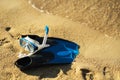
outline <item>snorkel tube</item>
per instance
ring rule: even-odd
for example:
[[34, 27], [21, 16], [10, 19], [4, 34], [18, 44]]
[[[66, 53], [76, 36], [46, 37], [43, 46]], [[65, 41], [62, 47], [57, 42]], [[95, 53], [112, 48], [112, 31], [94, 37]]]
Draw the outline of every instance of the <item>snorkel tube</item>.
[[42, 46], [45, 46], [47, 41], [47, 40], [49, 29], [47, 25], [45, 28], [45, 33], [44, 38], [42, 44]]

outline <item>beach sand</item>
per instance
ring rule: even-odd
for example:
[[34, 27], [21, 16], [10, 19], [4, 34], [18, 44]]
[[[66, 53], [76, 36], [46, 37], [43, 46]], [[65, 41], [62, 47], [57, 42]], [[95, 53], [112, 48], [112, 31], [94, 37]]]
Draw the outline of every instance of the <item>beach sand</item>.
[[[120, 80], [120, 26], [120, 0], [65, 0], [30, 0], [0, 0], [0, 55], [0, 80]], [[80, 47], [79, 52], [80, 52], [73, 63], [69, 65], [59, 65], [42, 67], [34, 69], [29, 70], [25, 72], [20, 71], [14, 64], [14, 63], [18, 58], [18, 54], [23, 51], [19, 44], [19, 39], [21, 35], [31, 35], [36, 34], [34, 35], [44, 36], [44, 26], [47, 25], [50, 27], [49, 37], [56, 37], [68, 40], [77, 43]]]

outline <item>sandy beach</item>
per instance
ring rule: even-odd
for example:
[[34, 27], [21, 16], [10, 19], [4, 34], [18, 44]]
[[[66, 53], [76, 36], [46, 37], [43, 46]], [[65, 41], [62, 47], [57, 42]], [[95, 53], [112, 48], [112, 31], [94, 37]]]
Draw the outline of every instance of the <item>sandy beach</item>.
[[[51, 0], [16, 0], [0, 0], [0, 55], [0, 80], [120, 80], [120, 0]], [[14, 62], [19, 58], [17, 57], [20, 52], [23, 52], [23, 48], [20, 47], [19, 43], [19, 39], [21, 35], [33, 35], [44, 36], [44, 25], [48, 25], [50, 29], [49, 33], [49, 37], [55, 37], [60, 38], [71, 41], [76, 43], [80, 46], [79, 51], [80, 52], [72, 64], [66, 65], [56, 65], [52, 66], [40, 67], [35, 69], [31, 69], [27, 71], [23, 72], [18, 69], [14, 64]]]

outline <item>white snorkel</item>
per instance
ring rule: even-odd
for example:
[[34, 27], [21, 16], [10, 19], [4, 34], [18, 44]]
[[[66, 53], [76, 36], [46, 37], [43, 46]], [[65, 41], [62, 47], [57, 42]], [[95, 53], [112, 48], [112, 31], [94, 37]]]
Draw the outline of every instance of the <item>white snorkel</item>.
[[[26, 39], [32, 43], [36, 45], [37, 45], [38, 49], [34, 51], [31, 52], [31, 51], [27, 49], [30, 53], [29, 54], [25, 54], [19, 53], [18, 57], [20, 58], [33, 55], [34, 54], [38, 51], [46, 47], [49, 47], [51, 45], [47, 44], [46, 44], [49, 30], [48, 26], [46, 26], [45, 29], [45, 33], [42, 44], [39, 44], [39, 42], [32, 39], [28, 38], [28, 36], [24, 39]], [[27, 44], [27, 43], [26, 42], [26, 44]], [[27, 47], [27, 46], [26, 45], [26, 47]]]
[[48, 35], [49, 29], [47, 25], [45, 28], [45, 33], [43, 41], [41, 47], [44, 47], [42, 48], [47, 47], [50, 45], [48, 44], [46, 44]]

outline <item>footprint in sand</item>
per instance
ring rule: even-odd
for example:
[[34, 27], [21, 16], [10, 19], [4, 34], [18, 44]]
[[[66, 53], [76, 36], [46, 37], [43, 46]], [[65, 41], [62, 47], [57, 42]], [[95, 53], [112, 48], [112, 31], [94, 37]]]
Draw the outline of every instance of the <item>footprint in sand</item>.
[[4, 39], [0, 39], [0, 46], [5, 45], [3, 44], [8, 43], [11, 42], [5, 39], [7, 38], [2, 38]]
[[11, 29], [11, 27], [7, 27], [6, 26], [5, 31], [7, 31], [9, 35], [13, 38], [14, 36], [10, 33], [9, 32]]
[[14, 34], [14, 35], [10, 33], [11, 27], [5, 27], [5, 31], [7, 31], [7, 32], [10, 36], [11, 38], [16, 39], [18, 40], [20, 36], [20, 34], [18, 33]]
[[82, 73], [83, 80], [93, 80], [94, 79], [93, 75], [91, 71], [87, 69], [80, 69]]
[[105, 67], [103, 69], [103, 74], [105, 79], [108, 80], [113, 80], [113, 75], [111, 73], [109, 68]]
[[104, 67], [103, 70], [103, 74], [105, 77], [106, 73], [106, 67]]

